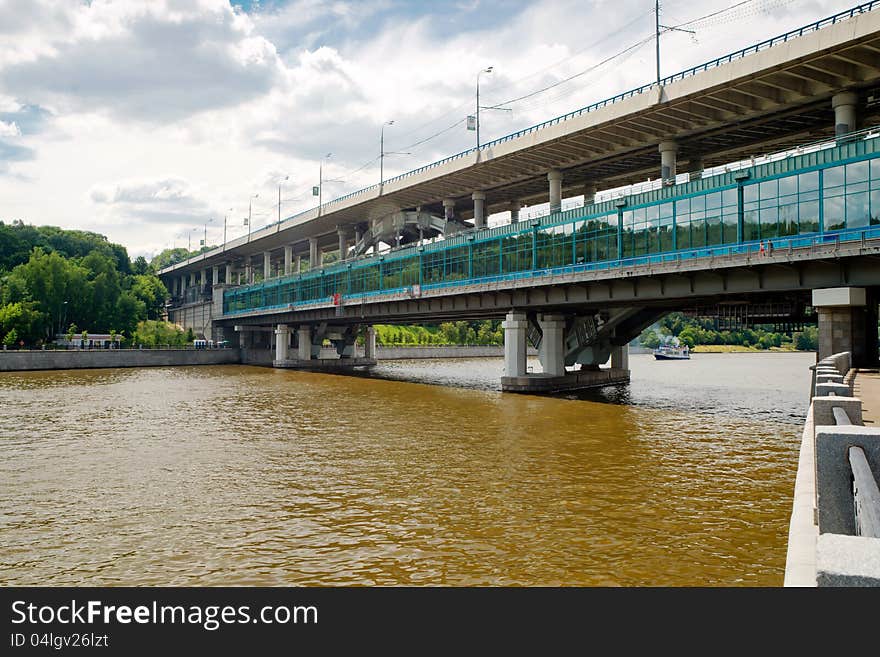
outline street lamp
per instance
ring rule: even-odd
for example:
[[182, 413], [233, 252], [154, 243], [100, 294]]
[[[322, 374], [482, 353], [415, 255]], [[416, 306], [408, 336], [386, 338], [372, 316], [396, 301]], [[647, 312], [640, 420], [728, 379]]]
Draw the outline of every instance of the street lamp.
[[203, 246], [207, 247], [207, 227], [208, 223], [212, 223], [213, 222], [213, 218], [211, 218], [206, 221], [204, 225], [204, 234], [203, 238], [202, 245]]
[[278, 230], [280, 230], [281, 216], [281, 191], [282, 183], [290, 179], [288, 174], [278, 185]]
[[480, 147], [480, 112], [479, 89], [480, 74], [485, 73], [492, 73], [494, 66], [490, 66], [478, 72], [477, 76], [476, 87], [476, 133], [477, 149], [481, 148]]
[[[65, 324], [66, 318], [66, 312], [68, 301], [65, 300], [62, 304], [62, 309], [59, 313], [59, 326], [58, 335], [62, 334], [63, 326], [64, 322]], [[63, 310], [63, 320], [62, 317], [62, 312]]]
[[248, 242], [250, 241], [252, 221], [252, 200], [259, 197], [259, 194], [255, 194], [249, 198], [249, 202], [248, 227]]
[[227, 237], [227, 222], [228, 212], [230, 212], [234, 209], [231, 206], [228, 210], [227, 208], [226, 214], [224, 214], [224, 225], [223, 242], [224, 250], [226, 245]]
[[191, 251], [191, 238], [192, 232], [194, 232], [198, 229], [195, 227], [187, 231], [188, 243], [188, 258]]
[[382, 185], [384, 181], [384, 154], [385, 156], [384, 147], [384, 127], [393, 125], [395, 120], [390, 120], [382, 124], [380, 135], [380, 185]]
[[332, 153], [327, 153], [321, 160], [319, 164], [319, 181], [318, 192], [319, 202], [318, 215], [320, 216], [322, 213], [322, 196], [323, 178], [322, 169], [324, 160], [329, 159], [332, 155]]

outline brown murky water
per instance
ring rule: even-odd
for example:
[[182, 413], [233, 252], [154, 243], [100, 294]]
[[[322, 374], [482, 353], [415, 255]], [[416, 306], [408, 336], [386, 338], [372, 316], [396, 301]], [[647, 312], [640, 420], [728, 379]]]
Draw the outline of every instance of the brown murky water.
[[234, 366], [0, 374], [0, 584], [14, 585], [781, 585], [801, 423], [807, 400], [809, 355], [699, 355], [687, 363], [658, 363], [646, 356], [632, 356], [633, 385], [570, 398], [503, 395], [495, 390], [502, 365], [498, 360], [384, 363], [372, 379]]

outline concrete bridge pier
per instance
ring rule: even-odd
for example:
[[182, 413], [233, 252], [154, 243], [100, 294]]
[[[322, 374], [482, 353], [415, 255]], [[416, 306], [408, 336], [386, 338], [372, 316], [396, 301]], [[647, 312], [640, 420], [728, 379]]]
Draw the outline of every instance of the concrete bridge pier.
[[676, 178], [678, 144], [672, 140], [668, 140], [659, 143], [659, 150], [661, 157], [661, 177], [664, 185], [674, 185]]
[[376, 343], [376, 332], [374, 326], [368, 326], [365, 332], [364, 339], [364, 357], [369, 360], [376, 360], [377, 356]]
[[298, 359], [302, 361], [307, 361], [312, 359], [312, 330], [310, 326], [306, 325], [301, 325], [298, 329]]
[[819, 345], [819, 360], [840, 352], [852, 352], [852, 367], [863, 367], [876, 365], [878, 361], [877, 296], [875, 290], [858, 287], [842, 287], [812, 290], [812, 304], [818, 311]]
[[[510, 311], [502, 325], [505, 337], [505, 373], [501, 381], [503, 391], [531, 393], [559, 391], [620, 384], [629, 382], [628, 358], [626, 344], [610, 348], [612, 360], [610, 369], [598, 367], [604, 360], [593, 361], [596, 357], [607, 356], [609, 350], [597, 343], [586, 346], [579, 343], [578, 333], [583, 333], [581, 325], [583, 318], [550, 313], [539, 315], [531, 320], [522, 311]], [[528, 373], [526, 363], [526, 341], [527, 337], [537, 344], [542, 373]], [[570, 371], [566, 370], [566, 358], [579, 354], [583, 358], [592, 358], [589, 365]], [[568, 353], [572, 341], [576, 343], [573, 353]]]
[[275, 359], [278, 361], [284, 361], [288, 359], [289, 354], [290, 334], [290, 330], [288, 326], [283, 324], [278, 324], [275, 331], [276, 341], [276, 354]]
[[507, 315], [501, 325], [504, 330], [504, 357], [505, 375], [502, 379], [502, 386], [505, 379], [525, 376], [527, 369], [527, 360], [526, 338], [528, 323], [524, 312], [512, 310]]

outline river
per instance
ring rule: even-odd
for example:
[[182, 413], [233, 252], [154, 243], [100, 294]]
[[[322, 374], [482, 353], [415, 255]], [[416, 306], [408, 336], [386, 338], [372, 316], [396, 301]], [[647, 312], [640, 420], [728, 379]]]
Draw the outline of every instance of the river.
[[631, 355], [631, 385], [559, 396], [523, 396], [498, 393], [501, 359], [383, 362], [369, 378], [236, 366], [0, 373], [0, 582], [4, 585], [673, 585], [781, 585], [800, 435], [808, 400], [810, 354], [697, 354], [689, 361], [656, 362], [649, 356]]

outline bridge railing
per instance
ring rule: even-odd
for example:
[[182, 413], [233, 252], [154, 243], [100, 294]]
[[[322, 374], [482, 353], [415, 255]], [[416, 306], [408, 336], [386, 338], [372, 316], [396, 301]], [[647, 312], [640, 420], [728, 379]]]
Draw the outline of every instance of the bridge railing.
[[845, 352], [822, 359], [812, 367], [816, 391], [811, 404], [805, 429], [797, 478], [786, 568], [786, 586], [880, 586], [880, 565], [875, 557], [880, 551], [880, 489], [877, 482], [880, 469], [880, 429], [864, 426], [862, 399], [853, 396], [853, 381], [859, 370], [851, 369], [851, 353]]

